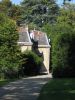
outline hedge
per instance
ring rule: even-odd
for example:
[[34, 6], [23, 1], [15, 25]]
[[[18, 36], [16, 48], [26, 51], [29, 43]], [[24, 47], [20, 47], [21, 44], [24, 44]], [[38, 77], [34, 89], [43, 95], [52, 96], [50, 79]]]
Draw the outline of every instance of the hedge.
[[56, 37], [55, 37], [53, 42], [52, 45], [52, 71], [53, 77], [75, 77], [75, 33], [71, 32], [73, 33], [64, 33], [56, 35]]
[[35, 53], [31, 51], [27, 51], [23, 53], [22, 56], [22, 67], [21, 72], [22, 70], [23, 75], [36, 75], [40, 73], [40, 71], [43, 59], [40, 57]]

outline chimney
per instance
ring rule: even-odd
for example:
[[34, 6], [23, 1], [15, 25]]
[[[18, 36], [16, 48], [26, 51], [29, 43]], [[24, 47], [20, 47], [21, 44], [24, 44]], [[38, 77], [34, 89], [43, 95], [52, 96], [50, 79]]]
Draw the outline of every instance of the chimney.
[[25, 26], [25, 30], [28, 34], [29, 33], [28, 30], [28, 25]]

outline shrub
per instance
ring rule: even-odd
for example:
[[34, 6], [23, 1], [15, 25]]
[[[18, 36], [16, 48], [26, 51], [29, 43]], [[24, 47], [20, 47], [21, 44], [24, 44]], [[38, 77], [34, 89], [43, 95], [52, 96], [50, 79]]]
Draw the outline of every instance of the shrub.
[[52, 45], [52, 65], [53, 77], [75, 77], [75, 45], [74, 47], [75, 43], [75, 35], [72, 31], [72, 33], [68, 33], [58, 34], [55, 38]]
[[18, 71], [17, 71], [13, 69], [7, 69], [9, 70], [5, 71], [4, 75], [5, 77], [3, 78], [7, 79], [11, 79], [18, 78]]
[[[8, 71], [6, 70], [11, 70], [7, 72], [9, 73], [10, 71], [12, 73], [12, 69], [14, 71], [18, 71], [18, 69], [20, 65], [19, 56], [18, 58], [19, 54], [20, 51], [17, 43], [19, 36], [19, 35], [16, 29], [17, 29], [17, 27], [15, 21], [14, 21], [10, 19], [4, 14], [0, 13], [0, 73], [1, 73], [0, 77], [2, 78], [3, 76], [6, 77], [6, 74], [4, 74]], [[13, 74], [11, 74], [11, 76], [12, 78]], [[8, 75], [9, 76], [10, 78], [10, 75]]]
[[[23, 74], [25, 74], [25, 75], [36, 75], [39, 74], [40, 71], [41, 65], [42, 64], [42, 58], [40, 57], [36, 54], [34, 52], [31, 51], [28, 51], [22, 54], [22, 70], [21, 70]], [[23, 70], [23, 71], [22, 70]]]

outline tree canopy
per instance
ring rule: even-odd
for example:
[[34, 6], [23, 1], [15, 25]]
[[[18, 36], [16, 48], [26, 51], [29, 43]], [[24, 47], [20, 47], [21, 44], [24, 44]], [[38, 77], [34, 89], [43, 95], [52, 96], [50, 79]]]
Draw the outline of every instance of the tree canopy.
[[13, 71], [18, 71], [19, 63], [19, 57], [18, 59], [19, 49], [17, 43], [18, 39], [19, 35], [18, 37], [18, 31], [17, 33], [16, 26], [15, 21], [14, 21], [10, 19], [6, 16], [4, 16], [6, 15], [1, 13], [0, 16], [0, 74], [3, 73], [8, 73], [6, 72], [10, 73], [8, 72], [15, 70]]
[[58, 6], [55, 1], [56, 0], [23, 0], [23, 2], [21, 4], [23, 10], [22, 17], [22, 22], [29, 24], [27, 23], [33, 23], [37, 25], [37, 26], [41, 26], [47, 23], [54, 23], [56, 20], [56, 15], [57, 17], [59, 7]]
[[10, 0], [1, 0], [0, 3], [0, 13], [4, 13], [5, 14], [10, 18], [11, 18], [16, 21], [19, 20], [21, 14], [21, 10], [22, 11], [20, 6], [18, 5], [13, 4]]

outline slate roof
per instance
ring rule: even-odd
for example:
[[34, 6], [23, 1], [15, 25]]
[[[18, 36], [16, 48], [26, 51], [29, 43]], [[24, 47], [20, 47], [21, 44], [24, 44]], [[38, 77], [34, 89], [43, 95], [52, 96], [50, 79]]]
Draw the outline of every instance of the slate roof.
[[28, 36], [26, 32], [22, 32], [22, 34], [20, 31], [19, 36], [19, 42], [29, 42]]
[[38, 31], [34, 31], [34, 40], [37, 41], [38, 41], [38, 45], [49, 45], [47, 37], [45, 33]]
[[31, 41], [29, 37], [29, 35], [25, 30], [24, 28], [20, 28], [19, 31], [19, 39], [18, 44], [21, 45], [32, 45]]
[[[33, 29], [34, 37], [34, 41], [38, 41], [38, 46], [49, 46], [49, 44], [48, 39], [46, 34], [40, 31], [34, 30]], [[32, 45], [32, 43], [28, 32], [26, 32], [25, 28], [21, 27], [19, 30], [19, 42], [18, 40], [19, 45]]]

